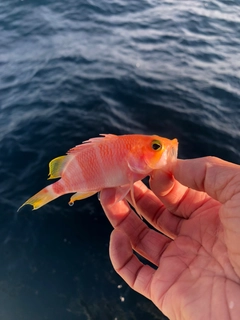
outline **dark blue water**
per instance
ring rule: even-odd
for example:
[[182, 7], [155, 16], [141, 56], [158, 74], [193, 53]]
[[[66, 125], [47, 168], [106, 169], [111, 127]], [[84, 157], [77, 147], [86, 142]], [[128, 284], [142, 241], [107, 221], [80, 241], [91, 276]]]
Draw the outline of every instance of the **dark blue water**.
[[178, 137], [180, 145], [179, 156], [185, 158], [213, 155], [240, 164], [240, 5], [238, 0], [213, 0], [209, 1], [173, 0], [158, 1], [152, 0], [103, 0], [61, 1], [51, 0], [25, 1], [0, 1], [0, 218], [0, 319], [9, 320], [78, 319], [145, 320], [166, 319], [152, 303], [131, 290], [112, 269], [108, 254], [109, 237], [112, 229], [95, 196], [77, 203], [72, 208], [67, 205], [70, 196], [65, 196], [34, 212], [27, 207], [17, 214], [16, 210], [25, 200], [47, 184], [48, 162], [84, 140], [102, 133], [133, 133], [158, 134], [171, 138]]

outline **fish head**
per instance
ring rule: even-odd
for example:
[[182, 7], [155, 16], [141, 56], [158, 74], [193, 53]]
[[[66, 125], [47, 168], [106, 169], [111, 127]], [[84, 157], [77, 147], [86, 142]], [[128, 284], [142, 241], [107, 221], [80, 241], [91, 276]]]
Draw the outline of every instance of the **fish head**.
[[144, 145], [143, 152], [144, 160], [148, 167], [153, 170], [159, 169], [164, 167], [168, 167], [168, 168], [175, 162], [177, 158], [178, 146], [178, 141], [179, 140], [175, 139], [172, 140], [155, 135], [149, 137], [149, 141]]

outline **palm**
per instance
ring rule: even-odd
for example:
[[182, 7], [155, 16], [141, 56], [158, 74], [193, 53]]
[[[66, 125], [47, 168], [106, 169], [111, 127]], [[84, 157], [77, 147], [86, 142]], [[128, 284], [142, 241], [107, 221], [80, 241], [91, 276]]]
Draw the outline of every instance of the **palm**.
[[[116, 230], [113, 232], [110, 244], [110, 255], [115, 269], [132, 288], [149, 298], [171, 319], [231, 319], [230, 314], [233, 310], [232, 319], [238, 319], [240, 310], [239, 304], [240, 294], [240, 251], [239, 247], [240, 231], [240, 218], [237, 214], [240, 206], [240, 196], [233, 193], [240, 181], [236, 180], [228, 191], [232, 200], [232, 208], [223, 192], [211, 190], [212, 198], [206, 193], [193, 190], [194, 189], [204, 189], [196, 185], [196, 181], [189, 183], [193, 189], [189, 189], [176, 181], [169, 181], [160, 185], [156, 176], [152, 181], [151, 186], [155, 194], [149, 190], [141, 183], [136, 183], [135, 192], [137, 206], [146, 220], [165, 235], [148, 228], [146, 224], [135, 215], [125, 201], [113, 204], [111, 191], [103, 192], [101, 198], [105, 212]], [[132, 252], [132, 248], [145, 258], [157, 266], [156, 270], [147, 265], [143, 265]], [[234, 221], [229, 218], [229, 209], [233, 214]], [[219, 196], [223, 205], [215, 199]], [[235, 230], [232, 237], [231, 229]]]
[[[219, 305], [218, 309], [219, 315], [219, 319], [227, 319], [227, 317], [223, 317], [225, 305], [225, 297], [226, 287], [230, 288], [233, 281], [239, 281], [229, 261], [226, 245], [222, 242], [223, 237], [223, 233], [220, 229], [220, 222], [218, 216], [218, 207], [213, 210], [205, 209], [203, 205], [194, 216], [187, 220], [183, 221], [178, 236], [168, 246], [161, 257], [158, 268], [153, 277], [151, 284], [151, 297], [154, 303], [165, 313], [172, 319], [175, 319], [175, 314], [183, 314], [188, 319], [198, 319], [197, 315], [199, 308], [199, 303], [206, 310], [205, 319], [211, 319], [209, 310], [211, 310], [212, 298], [212, 294], [217, 300]], [[173, 304], [172, 301], [173, 297], [178, 297]], [[223, 286], [218, 285], [219, 279]], [[240, 298], [240, 290], [237, 297]]]

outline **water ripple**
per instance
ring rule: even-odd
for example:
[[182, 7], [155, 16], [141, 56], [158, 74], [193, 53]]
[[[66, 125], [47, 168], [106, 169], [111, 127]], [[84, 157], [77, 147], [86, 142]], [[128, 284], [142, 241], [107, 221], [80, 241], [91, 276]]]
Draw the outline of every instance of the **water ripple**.
[[[83, 202], [73, 210], [67, 206], [68, 197], [59, 200], [43, 208], [39, 215], [26, 212], [16, 215], [16, 208], [33, 193], [46, 185], [49, 160], [65, 153], [69, 148], [101, 133], [112, 133], [119, 134], [136, 132], [150, 134], [154, 133], [179, 139], [179, 154], [181, 158], [187, 158], [215, 155], [240, 164], [240, 107], [240, 5], [238, 0], [217, 0], [192, 2], [188, 0], [132, 0], [127, 2], [122, 0], [101, 0], [65, 1], [41, 0], [33, 2], [14, 0], [0, 3], [0, 173], [1, 211], [0, 250], [2, 261], [0, 272], [0, 294], [16, 295], [11, 308], [6, 304], [2, 311], [7, 319], [16, 305], [24, 306], [17, 311], [25, 320], [46, 318], [57, 319], [65, 312], [65, 319], [73, 320], [76, 315], [85, 315], [85, 298], [94, 308], [92, 314], [97, 314], [100, 294], [104, 303], [114, 296], [114, 311], [107, 307], [101, 312], [103, 319], [116, 317], [132, 319], [164, 319], [149, 303], [139, 311], [135, 300], [142, 299], [126, 289], [125, 297], [131, 308], [125, 312], [115, 290], [118, 279], [112, 272], [107, 251], [110, 229], [97, 200], [92, 198]], [[51, 308], [39, 308], [40, 301]], [[31, 313], [26, 307], [31, 299]], [[106, 270], [100, 279], [100, 270]], [[56, 305], [64, 307], [61, 313]]]

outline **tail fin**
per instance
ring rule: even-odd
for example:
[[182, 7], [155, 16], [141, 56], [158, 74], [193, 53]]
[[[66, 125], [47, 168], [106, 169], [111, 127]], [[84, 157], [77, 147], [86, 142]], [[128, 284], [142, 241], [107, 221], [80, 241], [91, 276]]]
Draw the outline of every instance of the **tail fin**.
[[26, 202], [21, 205], [17, 211], [19, 211], [23, 206], [28, 205], [32, 205], [33, 209], [34, 210], [38, 209], [46, 204], [51, 201], [55, 199], [61, 195], [54, 192], [51, 185], [48, 186], [44, 188], [26, 201]]

